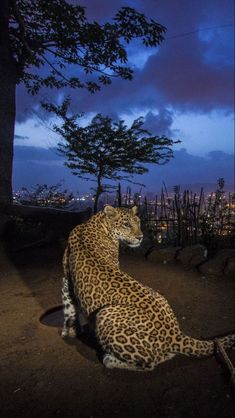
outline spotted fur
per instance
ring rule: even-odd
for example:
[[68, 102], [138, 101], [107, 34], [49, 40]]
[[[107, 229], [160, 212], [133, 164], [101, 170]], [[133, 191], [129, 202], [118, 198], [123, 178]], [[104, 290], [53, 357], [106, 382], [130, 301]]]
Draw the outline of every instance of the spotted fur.
[[[80, 327], [84, 324], [84, 315], [88, 317], [95, 312], [96, 322], [96, 336], [104, 352], [103, 362], [105, 366], [111, 368], [115, 367], [136, 370], [151, 370], [157, 365], [172, 358], [176, 353], [198, 356], [208, 356], [214, 353], [214, 340], [200, 340], [192, 338], [183, 334], [173, 311], [164, 297], [152, 289], [142, 284], [119, 269], [119, 240], [132, 247], [139, 246], [143, 237], [139, 219], [136, 215], [136, 206], [130, 210], [122, 208], [117, 209], [107, 205], [103, 211], [94, 216], [86, 223], [78, 226], [71, 232], [63, 261], [65, 276], [63, 280], [64, 325], [62, 336], [75, 335], [76, 321], [79, 315], [83, 314], [83, 319], [79, 318]], [[235, 341], [235, 335], [231, 335], [219, 340], [225, 348], [230, 347]]]

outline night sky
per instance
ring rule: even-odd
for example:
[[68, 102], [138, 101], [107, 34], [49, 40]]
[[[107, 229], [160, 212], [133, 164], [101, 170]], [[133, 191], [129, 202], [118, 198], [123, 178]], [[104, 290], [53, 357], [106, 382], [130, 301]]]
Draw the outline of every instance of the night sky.
[[[136, 42], [128, 46], [129, 62], [135, 71], [133, 81], [114, 80], [111, 86], [103, 87], [101, 91], [93, 95], [84, 90], [75, 91], [63, 89], [59, 91], [42, 89], [36, 98], [28, 95], [23, 85], [18, 86], [17, 97], [17, 118], [15, 144], [14, 187], [28, 186], [37, 183], [47, 183], [54, 184], [61, 179], [65, 179], [66, 186], [82, 192], [89, 189], [90, 184], [73, 177], [63, 165], [63, 160], [47, 148], [55, 148], [58, 140], [49, 128], [53, 122], [40, 108], [40, 99], [59, 101], [69, 93], [72, 98], [73, 110], [86, 113], [86, 122], [98, 112], [122, 119], [129, 123], [139, 116], [145, 117], [145, 126], [155, 135], [166, 135], [175, 139], [181, 139], [181, 144], [175, 146], [175, 158], [168, 165], [150, 167], [150, 173], [137, 179], [146, 184], [148, 190], [156, 191], [164, 180], [170, 187], [175, 184], [216, 183], [217, 177], [224, 177], [231, 190], [234, 176], [234, 164], [233, 160], [234, 146], [234, 0], [160, 0], [130, 1], [84, 0], [74, 2], [86, 7], [87, 15], [90, 20], [109, 21], [121, 6], [130, 6], [159, 22], [167, 28], [164, 42], [157, 48], [144, 48], [141, 44]], [[36, 175], [32, 179], [32, 169]]]

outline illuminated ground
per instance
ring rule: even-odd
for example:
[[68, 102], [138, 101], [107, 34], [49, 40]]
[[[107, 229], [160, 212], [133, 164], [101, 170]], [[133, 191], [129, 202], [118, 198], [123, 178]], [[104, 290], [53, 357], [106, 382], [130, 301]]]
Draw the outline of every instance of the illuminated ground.
[[[40, 418], [62, 417], [66, 418], [133, 417], [150, 418], [154, 417], [165, 418], [230, 418], [234, 417], [235, 407], [229, 380], [224, 368], [214, 358], [204, 359], [187, 358], [179, 356], [161, 365], [154, 372], [143, 373], [105, 369], [97, 357], [95, 347], [87, 340], [67, 343], [61, 339], [58, 328], [45, 326], [39, 323], [38, 319], [44, 310], [53, 305], [60, 303], [60, 280], [62, 276], [61, 261], [62, 249], [57, 245], [10, 254], [1, 247], [0, 316], [0, 347], [1, 351], [0, 374], [0, 409], [2, 418]], [[196, 337], [210, 337], [217, 334], [222, 334], [235, 328], [234, 319], [234, 284], [233, 280], [207, 279], [203, 278], [195, 271], [186, 271], [179, 265], [156, 265], [138, 256], [123, 256], [122, 261], [123, 269], [165, 295], [174, 307], [184, 331]]]

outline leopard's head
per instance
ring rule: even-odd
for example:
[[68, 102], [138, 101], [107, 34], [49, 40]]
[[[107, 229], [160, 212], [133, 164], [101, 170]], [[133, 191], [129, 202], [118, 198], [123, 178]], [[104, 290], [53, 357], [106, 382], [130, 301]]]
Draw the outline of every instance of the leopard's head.
[[132, 209], [120, 208], [115, 208], [109, 205], [105, 205], [104, 212], [106, 216], [106, 220], [109, 227], [109, 232], [112, 237], [117, 240], [121, 241], [125, 243], [131, 247], [138, 247], [141, 243], [143, 239], [143, 234], [141, 230], [139, 217], [136, 215], [137, 211], [137, 207], [135, 205]]

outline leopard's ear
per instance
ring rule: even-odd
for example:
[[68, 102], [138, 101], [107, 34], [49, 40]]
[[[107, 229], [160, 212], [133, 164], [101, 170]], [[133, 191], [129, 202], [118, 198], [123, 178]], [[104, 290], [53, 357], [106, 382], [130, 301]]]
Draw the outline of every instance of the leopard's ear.
[[113, 207], [109, 205], [105, 205], [104, 210], [104, 212], [108, 218], [113, 219], [115, 219], [118, 215], [117, 210]]
[[136, 205], [132, 207], [131, 210], [132, 214], [135, 215], [136, 215], [138, 211], [138, 207]]

